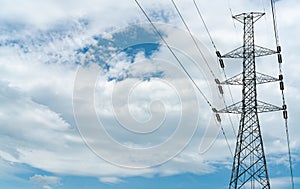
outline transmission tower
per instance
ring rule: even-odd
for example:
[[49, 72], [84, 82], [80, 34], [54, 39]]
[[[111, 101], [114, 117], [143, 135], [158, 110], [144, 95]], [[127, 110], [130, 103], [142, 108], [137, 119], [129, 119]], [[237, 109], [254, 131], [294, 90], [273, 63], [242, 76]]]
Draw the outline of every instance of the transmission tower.
[[270, 55], [278, 53], [279, 49], [276, 51], [255, 45], [254, 38], [254, 23], [262, 17], [265, 13], [253, 12], [248, 13], [243, 13], [232, 17], [241, 23], [242, 23], [244, 32], [243, 37], [243, 46], [236, 49], [222, 56], [217, 50], [217, 54], [220, 59], [221, 66], [223, 62], [222, 58], [243, 58], [243, 69], [242, 73], [232, 77], [221, 83], [221, 84], [234, 85], [242, 85], [242, 100], [219, 111], [221, 113], [232, 113], [241, 114], [240, 122], [235, 151], [231, 177], [229, 187], [231, 189], [244, 188], [259, 189], [269, 189], [270, 185], [267, 168], [262, 136], [258, 117], [258, 113], [283, 110], [284, 108], [279, 107], [257, 100], [257, 85], [270, 82], [280, 81], [280, 79], [257, 72], [256, 69], [255, 58], [258, 57]]

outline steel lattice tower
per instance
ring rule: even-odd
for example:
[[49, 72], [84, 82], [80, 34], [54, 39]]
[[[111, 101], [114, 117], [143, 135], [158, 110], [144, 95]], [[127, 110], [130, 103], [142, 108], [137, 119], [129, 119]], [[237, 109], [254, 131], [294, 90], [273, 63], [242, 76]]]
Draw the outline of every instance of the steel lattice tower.
[[258, 115], [258, 113], [283, 110], [282, 108], [257, 100], [257, 84], [261, 84], [275, 81], [279, 81], [279, 79], [257, 72], [256, 73], [255, 57], [270, 55], [278, 52], [266, 48], [255, 45], [254, 40], [254, 23], [262, 17], [265, 13], [254, 12], [249, 13], [243, 13], [232, 17], [243, 24], [244, 33], [243, 38], [243, 46], [232, 51], [222, 56], [217, 52], [220, 59], [222, 62], [222, 58], [243, 58], [243, 72], [222, 82], [221, 84], [236, 85], [242, 85], [242, 101], [234, 104], [217, 112], [224, 113], [236, 113], [241, 114], [239, 129], [237, 139], [233, 165], [229, 188], [232, 189], [242, 188], [261, 189], [269, 189], [270, 185], [267, 168], [266, 161]]

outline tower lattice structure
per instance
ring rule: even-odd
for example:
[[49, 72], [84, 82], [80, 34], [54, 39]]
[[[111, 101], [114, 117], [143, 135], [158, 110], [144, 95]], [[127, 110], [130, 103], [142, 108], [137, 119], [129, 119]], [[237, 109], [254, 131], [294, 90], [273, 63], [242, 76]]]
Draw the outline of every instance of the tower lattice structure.
[[232, 77], [221, 83], [221, 84], [234, 85], [242, 85], [242, 100], [219, 111], [221, 113], [235, 113], [241, 115], [234, 157], [231, 177], [229, 185], [229, 189], [245, 188], [256, 189], [269, 189], [270, 185], [261, 131], [258, 115], [258, 113], [283, 110], [283, 108], [275, 106], [271, 104], [257, 100], [257, 85], [265, 83], [279, 81], [277, 78], [257, 72], [255, 63], [256, 57], [271, 55], [277, 53], [276, 51], [255, 45], [254, 38], [254, 23], [262, 17], [265, 13], [253, 12], [248, 13], [243, 13], [232, 17], [243, 24], [244, 35], [243, 36], [243, 46], [236, 49], [224, 55], [219, 54], [219, 58], [241, 58], [243, 61], [243, 69], [242, 73]]

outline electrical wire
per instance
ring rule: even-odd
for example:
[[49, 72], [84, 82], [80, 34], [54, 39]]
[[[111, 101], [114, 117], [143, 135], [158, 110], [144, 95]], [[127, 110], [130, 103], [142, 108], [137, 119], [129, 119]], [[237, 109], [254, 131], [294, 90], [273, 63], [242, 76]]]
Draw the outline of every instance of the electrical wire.
[[[209, 37], [210, 40], [216, 52], [218, 52], [218, 50], [209, 31], [209, 30], [205, 21], [197, 4], [195, 0], [193, 0], [194, 5], [201, 20]], [[228, 115], [231, 125], [235, 138], [237, 136], [236, 131], [234, 128], [232, 120], [229, 114]], [[232, 103], [234, 103], [233, 96], [230, 88], [228, 84], [227, 86], [230, 96]], [[227, 76], [224, 68], [222, 68], [222, 71], [225, 78], [227, 81]], [[226, 108], [228, 107], [226, 101], [225, 102], [225, 98], [222, 94], [223, 101]], [[228, 2], [229, 4], [229, 1]]]
[[[139, 0], [135, 0], [135, 2], [143, 13], [149, 22], [152, 26], [155, 31], [156, 32], [167, 47], [181, 67], [187, 75], [197, 89], [205, 100], [208, 105], [212, 108], [212, 110], [214, 109], [212, 105], [209, 101], [208, 99], [202, 91], [198, 86], [194, 80], [185, 68], [182, 63], [176, 55], [172, 49], [162, 35], [152, 21], [140, 4], [138, 1]], [[220, 121], [218, 121], [219, 124], [225, 139], [230, 152], [233, 157], [233, 155], [232, 150], [231, 150], [228, 139], [226, 135], [223, 127]]]
[[216, 77], [208, 63], [208, 62], [201, 50], [198, 45], [198, 44], [195, 39], [191, 32], [191, 31], [184, 19], [174, 0], [171, 0], [173, 5], [175, 8], [182, 21], [186, 28], [193, 41], [193, 42], [195, 45], [198, 51], [201, 55], [201, 56], [206, 64], [210, 71], [210, 72], [215, 79]]
[[135, 2], [143, 13], [149, 22], [152, 26], [155, 31], [159, 36], [164, 43], [172, 54], [183, 70], [189, 78], [200, 93], [205, 100], [208, 105], [212, 108], [213, 108], [212, 104], [210, 102], [203, 92], [199, 87], [191, 76], [183, 65], [182, 63], [172, 49], [162, 35], [152, 21], [140, 4], [138, 1], [139, 0], [134, 0]]
[[[233, 131], [234, 136], [237, 137], [236, 131], [233, 125], [233, 122], [230, 115], [228, 113], [228, 117], [231, 125], [231, 128]], [[227, 103], [226, 103], [224, 95], [222, 94], [223, 103], [225, 104], [225, 108], [228, 109]]]
[[[173, 5], [175, 8], [178, 14], [181, 19], [181, 20], [185, 26], [197, 49], [201, 55], [210, 71], [210, 72], [214, 78], [215, 79], [217, 79], [215, 74], [214, 74], [205, 57], [199, 47], [198, 44], [195, 39], [189, 27], [185, 21], [183, 17], [174, 0], [171, 0]], [[229, 144], [228, 139], [225, 132], [224, 128], [220, 122], [220, 127], [222, 131], [222, 135], [223, 134], [230, 152], [233, 157], [233, 154]], [[203, 19], [199, 10], [198, 8], [198, 12], [201, 18], [204, 23], [205, 28], [209, 35], [210, 40], [216, 51], [217, 51], [216, 45], [215, 44]], [[236, 137], [236, 132], [233, 126], [233, 124], [230, 115], [228, 115], [234, 134]], [[222, 95], [223, 103], [224, 103], [226, 107], [227, 107], [225, 99], [223, 93]], [[194, 0], [194, 4], [195, 4], [195, 0]]]
[[228, 148], [232, 157], [234, 157], [233, 151], [231, 150], [231, 146], [230, 145], [227, 137], [224, 129], [221, 124], [221, 130], [226, 142]]
[[275, 2], [272, 0], [270, 0], [271, 4], [272, 15], [273, 19], [273, 25], [275, 38], [276, 42], [276, 45], [278, 48], [279, 44], [279, 39], [277, 27], [276, 14]]
[[214, 42], [211, 35], [205, 22], [203, 18], [199, 8], [196, 3], [195, 0], [193, 0], [193, 1], [195, 8], [196, 6], [197, 12], [203, 24], [208, 35], [213, 46], [216, 51], [218, 51]]
[[279, 67], [279, 74], [281, 77], [282, 87], [280, 87], [281, 91], [282, 100], [283, 106], [284, 123], [285, 127], [286, 137], [288, 150], [288, 154], [289, 166], [290, 171], [291, 185], [292, 189], [294, 189], [294, 182], [293, 169], [290, 144], [290, 139], [288, 127], [288, 121], [286, 101], [285, 98], [283, 84], [283, 78], [282, 63], [281, 52], [281, 48], [279, 44], [279, 38], [277, 26], [276, 15], [276, 9], [274, 0], [270, 0], [272, 13], [273, 23], [274, 34], [276, 43], [278, 59]]
[[285, 126], [286, 136], [288, 148], [288, 152], [289, 164], [291, 179], [292, 189], [294, 189], [294, 178], [293, 174], [292, 161], [290, 146], [290, 140], [288, 128], [288, 122], [286, 118], [285, 121]]
[[[205, 95], [188, 72], [174, 52], [153, 23], [150, 18], [145, 11], [141, 6], [137, 0], [135, 0], [136, 3], [152, 26], [156, 32], [160, 37], [182, 68], [194, 85], [200, 93], [210, 107], [213, 108], [207, 97]], [[288, 124], [287, 117], [285, 117], [285, 127], [287, 140], [288, 150], [289, 160], [291, 179], [292, 185], [292, 189], [294, 189], [294, 180], [293, 175], [292, 162], [290, 146], [290, 140], [288, 128]], [[206, 62], [210, 70], [212, 75], [215, 77], [215, 75], [212, 71], [199, 47], [190, 30], [183, 18], [181, 14], [174, 1], [172, 0], [172, 2], [178, 13], [181, 19], [186, 27], [192, 38], [198, 50]], [[271, 0], [272, 14], [273, 18], [273, 22], [275, 37], [277, 47], [279, 47], [279, 40], [277, 27], [275, 10], [275, 6], [273, 0]], [[208, 34], [213, 46], [217, 52], [216, 44], [213, 41], [209, 31], [205, 22], [195, 1], [196, 0], [193, 0], [195, 6]], [[231, 149], [224, 129], [221, 124], [221, 122], [219, 122], [220, 126], [221, 126], [221, 130], [225, 138], [227, 145], [232, 156], [233, 156], [232, 150]], [[283, 106], [285, 106], [286, 107], [284, 94], [282, 89], [282, 94]], [[280, 74], [282, 74], [282, 69], [280, 63], [279, 70]], [[226, 103], [225, 100], [224, 98], [224, 103]], [[232, 15], [232, 12], [230, 8], [231, 13]], [[225, 76], [226, 78], [226, 75], [224, 71]], [[232, 93], [231, 96], [232, 98]]]
[[230, 0], [227, 0], [228, 7], [231, 17], [233, 25], [235, 29], [236, 32], [237, 30], [237, 29], [234, 18], [232, 17], [234, 16], [233, 13], [231, 6]]
[[[262, 0], [261, 0], [261, 4], [264, 14], [266, 12], [265, 3], [264, 2], [266, 1]], [[265, 16], [265, 18], [266, 18], [266, 17]]]

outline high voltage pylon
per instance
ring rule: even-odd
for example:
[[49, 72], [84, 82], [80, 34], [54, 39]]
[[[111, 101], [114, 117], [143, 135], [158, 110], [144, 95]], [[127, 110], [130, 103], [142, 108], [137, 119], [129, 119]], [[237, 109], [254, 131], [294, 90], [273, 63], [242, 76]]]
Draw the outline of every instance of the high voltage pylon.
[[223, 58], [243, 58], [243, 69], [242, 73], [230, 78], [220, 84], [233, 85], [242, 85], [242, 98], [241, 102], [236, 103], [226, 108], [219, 111], [221, 113], [232, 113], [241, 114], [240, 122], [236, 145], [231, 177], [229, 187], [231, 189], [244, 188], [259, 189], [269, 189], [270, 185], [266, 162], [262, 136], [258, 117], [258, 113], [283, 110], [286, 107], [279, 107], [257, 100], [257, 85], [270, 82], [280, 81], [280, 79], [257, 72], [256, 69], [255, 58], [275, 54], [278, 52], [259, 46], [255, 45], [254, 36], [254, 23], [262, 17], [265, 13], [253, 12], [248, 13], [243, 13], [232, 17], [243, 24], [244, 35], [243, 36], [243, 46], [223, 55], [218, 52], [217, 53], [221, 63]]
[[[220, 65], [223, 70], [226, 80], [221, 83], [217, 77], [215, 81], [222, 96], [224, 95], [222, 85], [242, 85], [242, 101], [227, 107], [224, 99], [225, 108], [218, 111], [214, 108], [212, 104], [187, 71], [183, 64], [174, 52], [138, 1], [134, 0], [156, 32], [172, 54], [202, 96], [215, 114], [231, 153], [228, 141], [221, 123], [221, 119], [219, 113], [230, 113], [241, 114], [241, 118], [238, 132], [232, 172], [229, 187], [231, 189], [244, 188], [259, 189], [270, 189], [270, 183], [267, 168], [260, 126], [258, 117], [258, 113], [277, 111], [283, 110], [283, 116], [285, 123], [289, 160], [292, 189], [294, 189], [294, 183], [292, 165], [292, 161], [288, 128], [287, 106], [285, 101], [284, 90], [283, 75], [281, 65], [282, 61], [281, 50], [279, 43], [275, 12], [274, 0], [271, 0], [271, 4], [275, 37], [277, 47], [276, 51], [270, 49], [255, 45], [254, 40], [254, 23], [262, 17], [266, 13], [253, 12], [240, 14], [232, 17], [243, 24], [244, 31], [243, 40], [243, 46], [223, 55], [218, 51], [205, 22], [195, 1], [193, 0], [195, 6], [219, 58]], [[268, 103], [257, 100], [257, 85], [276, 81], [279, 81], [283, 104], [281, 108]], [[256, 72], [255, 57], [277, 54], [279, 66], [279, 77], [277, 78], [262, 73]], [[228, 79], [225, 73], [223, 58], [243, 58], [243, 72]], [[194, 39], [191, 32], [178, 8], [173, 0], [171, 0], [185, 26], [199, 51], [199, 53], [203, 56]], [[215, 74], [210, 70], [214, 78]], [[230, 91], [231, 98], [233, 98]]]

